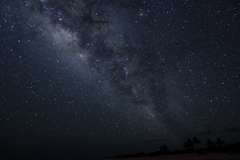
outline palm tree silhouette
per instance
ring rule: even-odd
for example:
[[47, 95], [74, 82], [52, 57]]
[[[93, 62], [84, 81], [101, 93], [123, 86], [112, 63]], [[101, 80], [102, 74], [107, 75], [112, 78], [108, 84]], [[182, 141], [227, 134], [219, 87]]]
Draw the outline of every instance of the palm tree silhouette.
[[201, 143], [199, 139], [197, 137], [193, 137], [192, 142], [193, 140], [193, 142], [196, 146], [199, 150], [199, 148], [198, 144], [200, 144]]
[[158, 149], [162, 152], [168, 152], [169, 151], [167, 146], [165, 145], [163, 145]]
[[194, 148], [194, 144], [192, 140], [188, 139], [184, 144], [184, 146], [183, 147], [187, 149], [185, 150], [193, 150]]
[[208, 148], [211, 148], [213, 145], [214, 144], [211, 139], [208, 139], [206, 144]]
[[225, 142], [224, 141], [219, 138], [218, 137], [216, 143], [215, 141], [216, 145], [218, 145], [220, 148]]

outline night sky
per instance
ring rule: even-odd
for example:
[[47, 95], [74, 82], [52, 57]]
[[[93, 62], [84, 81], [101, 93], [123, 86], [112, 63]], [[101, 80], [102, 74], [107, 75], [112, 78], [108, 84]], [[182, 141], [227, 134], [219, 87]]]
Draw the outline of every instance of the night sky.
[[240, 2], [236, 0], [204, 0], [200, 1], [182, 0], [56, 0], [1, 0], [0, 5], [0, 113], [0, 135], [1, 147], [13, 156], [29, 155], [35, 153], [40, 156], [55, 157], [66, 159], [100, 159], [118, 154], [158, 151], [159, 146], [166, 144], [170, 150], [183, 149], [183, 142], [196, 135], [202, 142], [200, 146], [204, 147], [207, 138], [220, 138], [229, 143], [240, 141]]

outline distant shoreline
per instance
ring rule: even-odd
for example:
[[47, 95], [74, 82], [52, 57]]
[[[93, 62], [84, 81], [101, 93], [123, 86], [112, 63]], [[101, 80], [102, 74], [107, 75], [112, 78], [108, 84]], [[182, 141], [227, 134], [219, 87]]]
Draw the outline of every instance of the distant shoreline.
[[199, 155], [196, 153], [190, 153], [188, 154], [182, 154], [166, 155], [162, 155], [155, 157], [133, 157], [129, 158], [125, 157], [121, 158], [117, 158], [105, 159], [106, 160], [194, 160], [201, 160], [205, 159], [208, 160], [230, 160], [228, 159], [235, 160], [240, 160], [240, 153], [233, 154], [225, 153], [211, 153], [204, 155]]

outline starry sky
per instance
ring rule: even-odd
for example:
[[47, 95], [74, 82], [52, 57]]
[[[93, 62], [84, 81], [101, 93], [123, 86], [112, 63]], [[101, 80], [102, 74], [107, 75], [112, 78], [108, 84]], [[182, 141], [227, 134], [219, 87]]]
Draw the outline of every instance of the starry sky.
[[205, 0], [199, 1], [181, 0], [45, 0], [1, 0], [0, 5], [0, 91], [0, 133], [1, 147], [16, 154], [24, 153], [32, 149], [54, 157], [54, 153], [61, 158], [101, 159], [105, 157], [120, 154], [157, 151], [160, 146], [166, 144], [170, 150], [183, 149], [183, 142], [196, 135], [202, 142], [203, 147], [207, 138], [220, 138], [227, 142], [235, 142], [240, 140], [240, 38], [239, 30], [240, 26], [240, 2], [235, 0]]

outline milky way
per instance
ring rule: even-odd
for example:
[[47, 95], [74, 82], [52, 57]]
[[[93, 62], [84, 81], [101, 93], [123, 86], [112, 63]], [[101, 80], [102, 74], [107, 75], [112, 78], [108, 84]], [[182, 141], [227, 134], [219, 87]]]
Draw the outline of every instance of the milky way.
[[[3, 54], [1, 64], [4, 68], [1, 72], [2, 80], [1, 87], [3, 91], [1, 104], [6, 107], [0, 111], [4, 114], [1, 122], [5, 127], [1, 133], [8, 139], [12, 139], [13, 133], [24, 137], [31, 134], [33, 140], [41, 134], [46, 140], [36, 142], [56, 146], [66, 143], [77, 145], [77, 141], [82, 144], [82, 150], [92, 148], [97, 155], [105, 156], [121, 153], [131, 153], [141, 151], [154, 151], [163, 143], [167, 144], [175, 149], [182, 147], [182, 142], [190, 136], [201, 135], [203, 140], [212, 136], [225, 137], [229, 142], [234, 139], [226, 136], [224, 131], [233, 128], [238, 128], [232, 132], [228, 132], [235, 138], [239, 135], [239, 77], [239, 37], [237, 33], [239, 25], [239, 4], [228, 3], [220, 5], [218, 1], [202, 3], [198, 2], [180, 1], [126, 0], [122, 1], [82, 0], [19, 0], [10, 2], [6, 1], [1, 2], [1, 30]], [[17, 119], [21, 129], [17, 128], [15, 123], [8, 120]], [[18, 144], [22, 142], [17, 138], [11, 144]]]
[[[143, 17], [137, 12], [131, 16], [137, 19], [134, 23], [129, 20], [120, 24], [116, 22], [116, 17], [119, 18], [125, 16], [118, 13], [114, 10], [111, 11], [113, 4], [92, 3], [73, 1], [70, 3], [64, 1], [60, 2], [52, 2], [47, 1], [30, 4], [26, 7], [34, 7], [37, 11], [33, 21], [28, 23], [32, 24], [36, 19], [39, 24], [35, 29], [39, 31], [39, 34], [45, 35], [48, 41], [55, 47], [59, 49], [64, 56], [73, 58], [75, 63], [80, 63], [85, 68], [89, 69], [94, 79], [95, 73], [99, 77], [100, 75], [99, 83], [103, 81], [112, 89], [124, 97], [130, 107], [135, 107], [145, 118], [157, 120], [163, 114], [169, 111], [170, 105], [167, 98], [171, 97], [171, 93], [167, 93], [167, 89], [172, 87], [170, 83], [167, 87], [168, 76], [172, 76], [165, 73], [167, 69], [172, 68], [172, 65], [166, 66], [167, 57], [159, 51], [157, 44], [153, 44], [152, 48], [146, 45], [151, 37], [140, 33], [142, 28], [137, 26], [148, 17]], [[171, 103], [178, 103], [176, 99]], [[147, 16], [149, 10], [144, 12]], [[130, 34], [129, 29], [134, 28]], [[135, 39], [142, 39], [140, 41]]]

